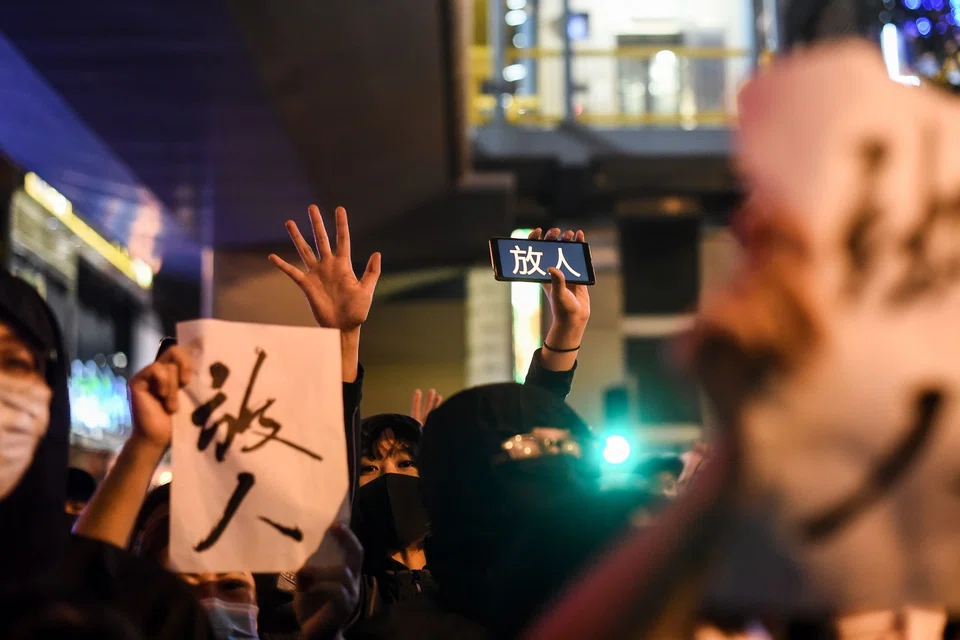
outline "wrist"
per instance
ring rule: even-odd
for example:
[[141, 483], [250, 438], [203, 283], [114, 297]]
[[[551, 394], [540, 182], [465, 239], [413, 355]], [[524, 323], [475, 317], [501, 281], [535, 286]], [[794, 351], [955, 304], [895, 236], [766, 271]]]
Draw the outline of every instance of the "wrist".
[[555, 325], [550, 328], [543, 342], [555, 349], [565, 351], [579, 348], [582, 342], [584, 332], [584, 328], [572, 327], [564, 327]]
[[169, 443], [163, 444], [159, 443], [136, 431], [135, 431], [124, 445], [123, 449], [127, 454], [136, 458], [140, 463], [157, 465], [163, 457], [169, 447]]
[[360, 326], [359, 326], [346, 330], [341, 330], [340, 334], [341, 346], [345, 348], [349, 347], [353, 347], [359, 344], [360, 330]]
[[359, 362], [359, 338], [360, 328], [357, 327], [348, 331], [341, 331], [341, 347], [342, 381], [346, 383], [351, 383], [355, 382], [358, 376]]

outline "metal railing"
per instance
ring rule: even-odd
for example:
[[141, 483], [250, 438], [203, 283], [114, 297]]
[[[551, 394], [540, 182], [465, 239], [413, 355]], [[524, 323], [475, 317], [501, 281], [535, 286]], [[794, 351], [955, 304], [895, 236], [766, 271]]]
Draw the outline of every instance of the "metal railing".
[[[677, 126], [688, 128], [730, 126], [735, 120], [736, 93], [756, 62], [752, 51], [715, 47], [634, 46], [612, 49], [574, 49], [572, 61], [572, 87], [565, 80], [562, 49], [512, 49], [505, 52], [505, 65], [511, 72], [510, 93], [502, 93], [506, 78], [494, 78], [493, 51], [485, 45], [471, 48], [471, 80], [468, 87], [469, 120], [471, 125], [484, 125], [494, 118], [498, 96], [502, 100], [505, 119], [514, 125], [552, 126], [568, 118], [579, 123], [600, 127]], [[566, 91], [572, 92], [573, 115], [567, 116]]]

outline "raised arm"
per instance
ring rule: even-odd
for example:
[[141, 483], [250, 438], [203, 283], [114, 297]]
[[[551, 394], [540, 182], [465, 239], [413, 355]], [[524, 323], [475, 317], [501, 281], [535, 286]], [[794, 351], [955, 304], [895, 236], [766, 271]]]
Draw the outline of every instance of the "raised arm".
[[123, 447], [115, 464], [77, 520], [73, 530], [75, 534], [105, 542], [121, 548], [127, 547], [138, 514], [156, 468], [171, 442], [173, 414], [177, 411], [179, 403], [179, 389], [188, 384], [192, 369], [189, 356], [176, 345], [164, 350], [155, 362], [135, 375], [129, 383], [134, 431]]
[[347, 213], [343, 207], [336, 208], [337, 251], [333, 251], [319, 209], [312, 204], [308, 210], [316, 252], [304, 238], [294, 221], [287, 221], [286, 228], [306, 270], [302, 270], [288, 263], [274, 253], [269, 256], [270, 260], [301, 289], [319, 327], [339, 329], [341, 333], [341, 358], [345, 425], [348, 447], [348, 459], [351, 487], [355, 490], [359, 475], [359, 406], [362, 395], [363, 370], [359, 363], [360, 328], [368, 317], [375, 289], [380, 275], [381, 257], [379, 253], [371, 254], [361, 278], [357, 278], [352, 264], [349, 227]]
[[[584, 333], [590, 317], [590, 301], [589, 290], [586, 285], [567, 283], [562, 272], [555, 268], [550, 268], [551, 282], [543, 285], [551, 309], [552, 321], [542, 347], [534, 353], [525, 383], [539, 386], [563, 398], [569, 394]], [[542, 234], [540, 229], [533, 230], [528, 238], [533, 240], [584, 241], [585, 237], [583, 231], [561, 231], [555, 228]]]

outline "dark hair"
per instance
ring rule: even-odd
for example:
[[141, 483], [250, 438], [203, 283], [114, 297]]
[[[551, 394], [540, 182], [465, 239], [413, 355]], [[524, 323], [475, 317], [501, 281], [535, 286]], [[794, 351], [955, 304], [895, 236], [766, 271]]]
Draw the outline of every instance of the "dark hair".
[[151, 559], [162, 565], [164, 558], [164, 553], [169, 545], [169, 525], [170, 483], [156, 487], [148, 494], [138, 515], [134, 531], [131, 539], [130, 550], [134, 555]]
[[67, 486], [67, 499], [72, 501], [83, 502], [88, 502], [96, 491], [97, 485], [96, 481], [91, 474], [84, 470], [72, 467], [68, 469]]
[[[368, 440], [364, 440], [361, 444], [360, 456], [375, 460], [381, 457], [380, 447], [378, 445], [386, 430], [378, 432], [375, 438]], [[408, 438], [404, 438], [403, 434], [395, 432], [396, 442], [395, 448], [408, 454], [415, 460], [419, 455], [419, 441], [414, 441]]]
[[380, 459], [380, 453], [378, 444], [386, 430], [391, 430], [397, 441], [396, 448], [408, 454], [415, 460], [419, 457], [420, 449], [420, 424], [410, 417], [399, 414], [378, 414], [362, 419], [361, 427], [360, 455], [372, 459]]

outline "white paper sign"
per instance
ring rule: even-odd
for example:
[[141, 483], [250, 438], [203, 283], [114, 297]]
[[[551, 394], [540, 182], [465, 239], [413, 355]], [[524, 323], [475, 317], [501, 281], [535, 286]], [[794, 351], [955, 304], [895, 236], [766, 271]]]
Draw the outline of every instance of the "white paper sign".
[[960, 606], [960, 101], [936, 90], [905, 87], [890, 80], [877, 51], [863, 42], [816, 46], [761, 72], [742, 92], [738, 158], [753, 201], [742, 227], [748, 236], [747, 265], [734, 286], [705, 304], [700, 319], [701, 335], [729, 335], [748, 352], [773, 364], [764, 380], [723, 421], [742, 438], [742, 507], [714, 577], [712, 604], [755, 611], [868, 610], [906, 604]]
[[193, 356], [195, 369], [191, 383], [181, 394], [181, 411], [175, 416], [172, 453], [173, 477], [171, 504], [171, 561], [178, 571], [187, 573], [242, 571], [273, 573], [299, 570], [320, 545], [322, 537], [348, 499], [348, 473], [343, 419], [339, 332], [332, 330], [199, 320], [177, 325], [178, 343]]

